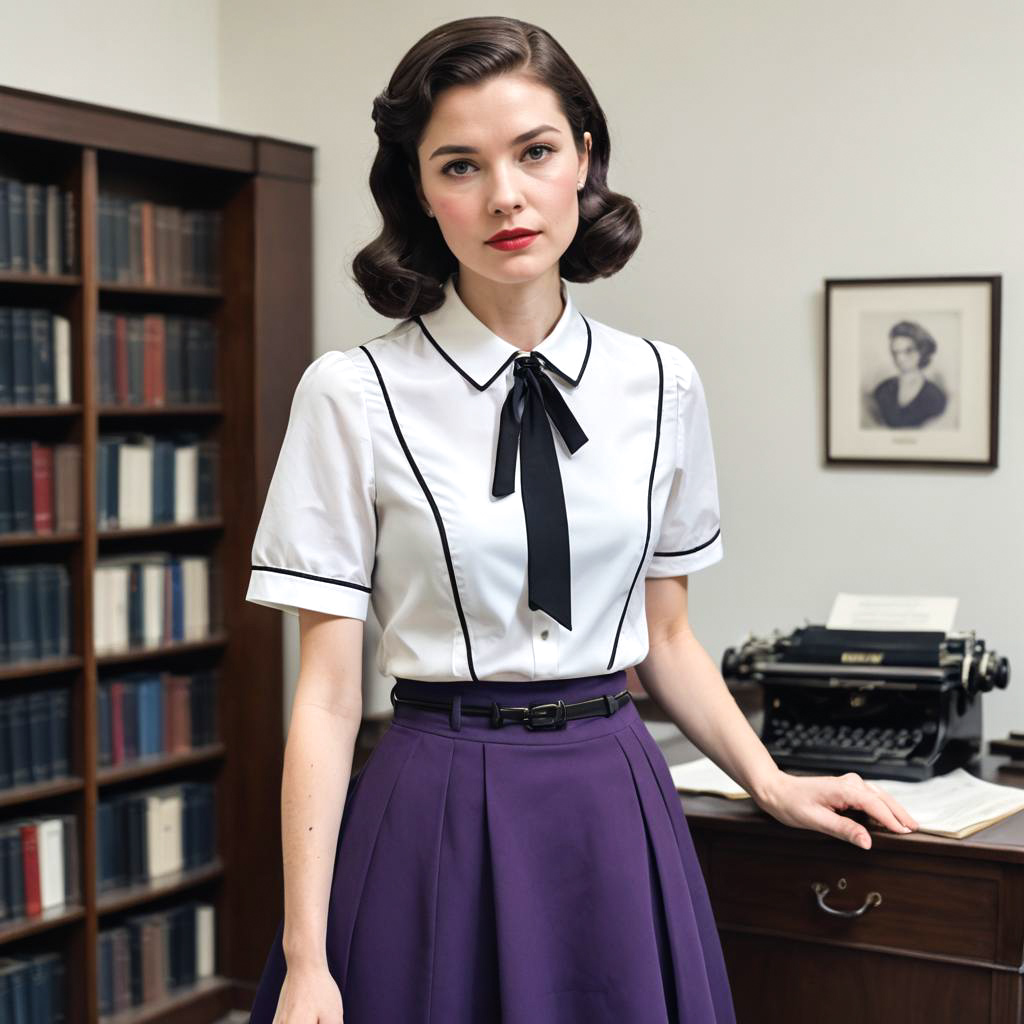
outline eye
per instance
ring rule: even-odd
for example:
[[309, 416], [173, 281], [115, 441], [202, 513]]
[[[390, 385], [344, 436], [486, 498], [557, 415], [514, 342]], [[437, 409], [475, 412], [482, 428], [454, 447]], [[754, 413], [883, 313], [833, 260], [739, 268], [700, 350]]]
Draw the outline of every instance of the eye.
[[[442, 167], [441, 173], [448, 176], [455, 177], [469, 177], [468, 173], [464, 174], [460, 173], [451, 173], [452, 169], [460, 165], [473, 166], [470, 161], [463, 159], [452, 161]], [[554, 147], [546, 144], [533, 144], [525, 150], [527, 154], [539, 149], [541, 153], [554, 152]], [[528, 160], [528, 162], [540, 162], [545, 158], [542, 156], [535, 159]]]
[[457, 174], [453, 175], [449, 174], [450, 169], [461, 164], [462, 165], [468, 165], [470, 161], [462, 160], [457, 160], [449, 163], [442, 168], [442, 174], [456, 177], [465, 176], [467, 175]]
[[[553, 147], [545, 144], [535, 144], [527, 149], [526, 153], [528, 153], [534, 150], [540, 150], [543, 152], [553, 152]], [[533, 162], [540, 162], [538, 161], [530, 161]]]

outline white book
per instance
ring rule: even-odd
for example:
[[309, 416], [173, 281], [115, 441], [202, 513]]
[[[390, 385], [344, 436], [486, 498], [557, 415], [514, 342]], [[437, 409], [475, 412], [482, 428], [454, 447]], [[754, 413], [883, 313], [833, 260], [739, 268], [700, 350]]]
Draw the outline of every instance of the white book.
[[184, 866], [182, 817], [183, 795], [180, 787], [176, 786], [168, 789], [161, 799], [161, 838], [167, 871], [181, 871]]
[[125, 528], [153, 526], [153, 437], [147, 436], [123, 442], [119, 447], [118, 515], [119, 526]]
[[96, 654], [103, 654], [107, 649], [107, 642], [105, 610], [107, 606], [106, 595], [109, 573], [106, 567], [97, 565], [93, 578], [93, 643]]
[[175, 450], [174, 471], [175, 522], [182, 523], [194, 521], [197, 517], [198, 444], [178, 445]]
[[55, 394], [55, 403], [60, 404], [66, 404], [71, 402], [71, 357], [70, 324], [68, 319], [57, 314], [53, 314]]
[[162, 844], [162, 830], [161, 797], [158, 791], [152, 791], [145, 794], [145, 820], [147, 855], [147, 874], [150, 879], [155, 878], [165, 873], [165, 861]]
[[143, 601], [143, 628], [146, 645], [159, 645], [163, 640], [164, 601], [166, 561], [163, 555], [143, 564], [142, 575]]
[[97, 654], [113, 652], [125, 649], [128, 643], [127, 620], [127, 567], [113, 561], [98, 563], [94, 576], [94, 647]]
[[215, 907], [211, 904], [201, 904], [196, 907], [195, 933], [196, 937], [196, 973], [199, 978], [211, 977], [215, 972]]
[[40, 899], [42, 910], [46, 910], [64, 905], [65, 899], [63, 821], [58, 817], [38, 819], [37, 832], [37, 841], [40, 882]]
[[209, 634], [209, 559], [205, 556], [182, 556], [181, 561], [184, 604], [184, 640], [201, 638]]
[[117, 651], [127, 650], [129, 646], [129, 631], [128, 614], [130, 570], [127, 564], [116, 564], [111, 567], [111, 592], [109, 596], [110, 622], [110, 636], [111, 649]]

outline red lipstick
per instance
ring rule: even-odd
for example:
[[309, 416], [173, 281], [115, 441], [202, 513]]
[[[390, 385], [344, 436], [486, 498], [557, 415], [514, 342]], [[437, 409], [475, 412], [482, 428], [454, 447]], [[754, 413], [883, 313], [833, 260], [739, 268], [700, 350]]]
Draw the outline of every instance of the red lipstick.
[[519, 250], [528, 246], [539, 233], [525, 228], [498, 231], [487, 240], [487, 244], [500, 250], [507, 251]]

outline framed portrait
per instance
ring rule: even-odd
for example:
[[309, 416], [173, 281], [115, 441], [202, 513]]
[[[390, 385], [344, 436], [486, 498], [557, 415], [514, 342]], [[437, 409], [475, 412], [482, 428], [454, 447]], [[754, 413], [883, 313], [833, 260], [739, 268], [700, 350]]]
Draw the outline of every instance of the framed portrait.
[[971, 465], [997, 466], [1001, 275], [908, 278], [825, 279], [825, 396], [826, 462], [831, 463]]

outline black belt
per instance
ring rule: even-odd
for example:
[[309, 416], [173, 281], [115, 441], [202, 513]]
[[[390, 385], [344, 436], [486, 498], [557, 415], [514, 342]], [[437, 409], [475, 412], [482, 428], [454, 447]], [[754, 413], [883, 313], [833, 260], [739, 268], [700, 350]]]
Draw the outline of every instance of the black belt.
[[488, 716], [492, 727], [501, 727], [509, 723], [521, 724], [529, 730], [564, 728], [568, 720], [599, 716], [609, 717], [630, 701], [630, 694], [627, 688], [616, 694], [607, 694], [585, 700], [567, 704], [561, 700], [551, 703], [537, 703], [526, 706], [500, 705], [493, 701], [488, 705], [461, 704], [462, 701], [401, 698], [396, 695], [397, 683], [392, 688], [390, 696], [393, 709], [399, 704], [444, 712], [452, 719], [457, 721], [459, 715], [464, 714]]

